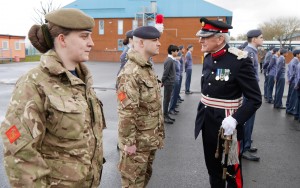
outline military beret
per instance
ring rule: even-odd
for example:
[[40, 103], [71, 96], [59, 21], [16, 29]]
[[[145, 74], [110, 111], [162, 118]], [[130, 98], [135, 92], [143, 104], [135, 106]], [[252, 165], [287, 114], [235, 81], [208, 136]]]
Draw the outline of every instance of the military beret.
[[187, 49], [189, 49], [193, 47], [193, 45], [189, 44], [191, 45], [188, 45]]
[[273, 53], [275, 53], [279, 51], [279, 48], [275, 47], [274, 49], [273, 47]]
[[280, 50], [280, 54], [284, 54], [288, 52], [288, 49], [284, 48], [281, 48]]
[[133, 36], [144, 39], [153, 39], [160, 38], [161, 34], [155, 27], [151, 26], [143, 26], [136, 28], [133, 32]]
[[80, 10], [72, 8], [63, 8], [51, 12], [45, 15], [45, 19], [49, 22], [50, 22], [58, 26], [69, 29], [80, 30], [91, 30], [95, 25], [94, 19], [86, 14]]
[[250, 38], [257, 37], [261, 35], [262, 33], [262, 31], [258, 29], [254, 29], [256, 30], [251, 30], [247, 32], [247, 37]]
[[293, 55], [296, 56], [298, 54], [300, 54], [300, 49], [297, 49], [293, 51]]
[[133, 30], [130, 30], [126, 32], [126, 37], [129, 38], [133, 38]]
[[179, 45], [181, 46], [178, 46], [179, 50], [182, 50], [184, 46], [183, 45]]
[[269, 50], [273, 50], [275, 47], [276, 46], [272, 45], [269, 47]]
[[238, 49], [243, 50], [248, 44], [248, 42], [244, 42], [243, 44], [238, 47]]
[[228, 33], [228, 30], [233, 28], [232, 26], [225, 23], [221, 21], [215, 20], [209, 20], [203, 17], [201, 18], [200, 19], [200, 23], [202, 24], [202, 28], [196, 34], [197, 37], [209, 37], [217, 33]]

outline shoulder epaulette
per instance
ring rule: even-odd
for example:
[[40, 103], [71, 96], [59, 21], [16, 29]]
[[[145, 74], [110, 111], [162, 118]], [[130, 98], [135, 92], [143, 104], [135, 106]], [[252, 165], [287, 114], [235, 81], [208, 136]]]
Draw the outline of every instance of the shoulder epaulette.
[[238, 60], [242, 59], [247, 58], [248, 54], [248, 52], [240, 50], [240, 49], [234, 47], [230, 47], [229, 49], [228, 47], [228, 52], [232, 53], [232, 54], [236, 55]]

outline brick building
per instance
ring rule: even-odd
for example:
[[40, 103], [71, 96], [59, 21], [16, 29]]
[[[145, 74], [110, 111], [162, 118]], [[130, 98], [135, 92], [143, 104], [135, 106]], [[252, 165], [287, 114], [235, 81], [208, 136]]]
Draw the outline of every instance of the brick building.
[[178, 0], [155, 0], [103, 0], [99, 1], [91, 0], [78, 0], [64, 7], [67, 8], [76, 8], [80, 9], [95, 19], [96, 24], [92, 35], [95, 45], [90, 55], [90, 59], [93, 61], [120, 62], [119, 57], [123, 50], [122, 41], [125, 37], [126, 30], [127, 31], [143, 25], [155, 25], [155, 16], [158, 14], [164, 14], [164, 28], [165, 28], [160, 40], [161, 43], [160, 54], [153, 58], [154, 62], [163, 62], [167, 55], [167, 48], [169, 44], [183, 45], [186, 47], [190, 44], [194, 45], [194, 51], [193, 55], [194, 63], [201, 63], [203, 56], [201, 52], [197, 37], [195, 37], [196, 32], [200, 29], [201, 25], [199, 21], [200, 17], [204, 16], [210, 19], [219, 19], [231, 25], [232, 19], [232, 12], [202, 0], [190, 0], [186, 1]]
[[20, 59], [24, 59], [25, 57], [25, 36], [20, 36], [8, 35], [0, 34], [0, 61], [8, 60], [9, 61], [20, 61]]

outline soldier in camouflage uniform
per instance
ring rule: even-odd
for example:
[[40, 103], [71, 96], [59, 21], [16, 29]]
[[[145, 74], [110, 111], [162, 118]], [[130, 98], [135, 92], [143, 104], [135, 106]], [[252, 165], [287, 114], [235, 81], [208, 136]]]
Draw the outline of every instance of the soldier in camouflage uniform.
[[117, 80], [118, 109], [119, 119], [119, 135], [120, 161], [118, 167], [121, 173], [122, 183], [122, 187], [137, 187], [141, 188], [146, 187], [152, 174], [152, 166], [156, 150], [163, 147], [164, 133], [163, 115], [162, 112], [160, 86], [152, 66], [149, 60], [150, 57], [158, 54], [160, 44], [158, 40], [160, 36], [159, 30], [151, 26], [144, 26], [134, 30], [133, 35], [134, 47], [128, 51], [128, 61], [119, 74]]
[[8, 109], [5, 119], [1, 125], [1, 135], [4, 142], [5, 153], [4, 162], [7, 174], [12, 187], [98, 187], [100, 183], [103, 160], [102, 131], [105, 126], [105, 122], [101, 103], [92, 87], [92, 79], [91, 74], [83, 62], [88, 60], [89, 52], [94, 44], [91, 38], [91, 30], [94, 26], [94, 20], [77, 9], [61, 9], [50, 13], [45, 16], [48, 23], [41, 26], [35, 25], [29, 30], [29, 38], [32, 44], [42, 53], [40, 65], [31, 70], [17, 81]]

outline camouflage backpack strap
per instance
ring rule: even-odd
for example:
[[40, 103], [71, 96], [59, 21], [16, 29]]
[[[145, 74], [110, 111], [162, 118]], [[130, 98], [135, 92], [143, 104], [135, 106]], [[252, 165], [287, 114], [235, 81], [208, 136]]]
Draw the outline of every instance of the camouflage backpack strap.
[[238, 60], [242, 59], [247, 58], [248, 54], [248, 52], [240, 50], [240, 49], [234, 47], [230, 47], [229, 49], [228, 47], [228, 52], [232, 53], [232, 54], [236, 55]]

